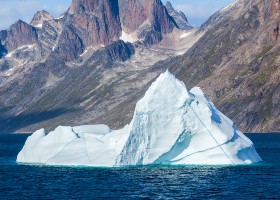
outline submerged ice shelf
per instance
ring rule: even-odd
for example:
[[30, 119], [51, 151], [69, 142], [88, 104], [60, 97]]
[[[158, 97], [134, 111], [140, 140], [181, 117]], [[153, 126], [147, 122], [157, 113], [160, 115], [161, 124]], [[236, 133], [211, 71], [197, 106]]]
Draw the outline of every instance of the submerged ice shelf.
[[28, 138], [23, 148], [17, 158], [17, 162], [24, 163], [37, 163], [51, 165], [98, 166], [109, 167], [119, 166], [155, 164], [178, 165], [198, 164], [205, 165], [225, 165], [248, 164], [261, 161], [261, 159], [256, 151], [252, 142], [236, 128], [232, 121], [220, 112], [209, 99], [207, 99], [201, 89], [197, 87], [189, 91], [184, 84], [167, 71], [158, 78], [150, 87], [143, 98], [137, 103], [134, 115], [131, 123], [120, 130], [111, 130], [107, 125], [100, 125], [73, 127], [59, 127], [53, 131], [47, 134], [43, 129], [36, 131], [33, 135]]

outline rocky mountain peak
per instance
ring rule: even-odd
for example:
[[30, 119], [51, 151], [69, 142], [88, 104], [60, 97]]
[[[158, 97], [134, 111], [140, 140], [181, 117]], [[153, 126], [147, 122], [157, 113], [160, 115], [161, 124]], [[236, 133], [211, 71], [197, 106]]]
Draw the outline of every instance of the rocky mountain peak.
[[42, 11], [38, 11], [34, 16], [30, 24], [35, 27], [40, 28], [42, 28], [43, 22], [48, 20], [52, 20], [53, 18], [54, 17], [47, 12], [48, 11], [43, 10]]
[[19, 47], [36, 43], [38, 39], [38, 35], [36, 29], [32, 26], [21, 20], [19, 20], [11, 26], [8, 30], [1, 31], [0, 38], [2, 44], [8, 52], [18, 48]]
[[173, 19], [169, 15], [165, 7], [160, 0], [119, 0], [119, 6], [120, 18], [122, 26], [123, 31], [129, 34], [136, 34], [139, 40], [143, 40], [150, 44], [156, 43], [161, 40], [163, 34], [170, 33], [176, 26]]
[[113, 12], [117, 14], [118, 10], [118, 0], [109, 0], [111, 1], [105, 0], [73, 0], [71, 5], [69, 9], [69, 13], [73, 14], [82, 13], [88, 13], [95, 14], [107, 7], [109, 7], [112, 11]]
[[171, 3], [168, 1], [167, 1], [165, 6], [167, 10], [169, 15], [175, 20], [176, 24], [177, 25], [179, 29], [186, 30], [192, 29], [193, 28], [188, 21], [187, 17], [185, 15], [182, 11], [179, 11], [175, 10]]
[[121, 33], [121, 27], [119, 19], [118, 4], [118, 0], [110, 0], [112, 1], [104, 0], [73, 0], [73, 1], [69, 9], [69, 13], [73, 16], [72, 21], [78, 35], [84, 42], [86, 46], [106, 45], [116, 40], [120, 37]]
[[63, 48], [58, 49], [58, 53], [68, 60], [71, 60], [75, 58], [88, 47], [97, 47], [101, 45], [108, 45], [115, 41], [119, 40], [123, 34], [132, 34], [136, 41], [138, 40], [148, 45], [151, 45], [157, 43], [162, 40], [163, 34], [170, 33], [176, 25], [174, 21], [167, 11], [165, 7], [160, 0], [89, 0], [73, 0], [71, 5], [67, 13], [67, 19], [63, 25], [66, 25], [62, 33], [65, 37], [60, 38], [59, 45], [67, 48], [65, 49], [75, 49], [75, 53], [71, 53], [71, 56], [66, 53], [61, 52]]
[[8, 52], [21, 46], [33, 44], [37, 42], [40, 47], [42, 59], [49, 57], [62, 58], [66, 61], [71, 61], [76, 59], [88, 48], [92, 47], [97, 48], [109, 45], [126, 35], [134, 39], [132, 41], [139, 41], [147, 45], [152, 45], [159, 42], [163, 39], [163, 35], [171, 32], [176, 27], [183, 29], [189, 29], [190, 27], [184, 14], [176, 11], [169, 2], [168, 7], [173, 11], [169, 14], [167, 9], [163, 4], [161, 0], [73, 0], [67, 12], [64, 13], [62, 18], [54, 19], [46, 10], [38, 11], [34, 16], [30, 24], [19, 21], [8, 30], [1, 32], [0, 37], [1, 43]]
[[170, 1], [167, 1], [166, 4], [166, 8], [168, 9], [172, 8], [170, 9], [174, 9]]

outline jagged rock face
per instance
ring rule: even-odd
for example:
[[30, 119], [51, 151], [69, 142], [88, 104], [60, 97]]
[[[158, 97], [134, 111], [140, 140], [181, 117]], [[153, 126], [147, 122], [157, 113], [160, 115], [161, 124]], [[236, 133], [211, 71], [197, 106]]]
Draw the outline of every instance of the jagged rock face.
[[120, 18], [122, 25], [123, 31], [125, 31], [127, 33], [133, 33], [133, 32], [138, 30], [138, 29], [148, 18], [148, 8], [145, 8], [144, 6], [144, 2], [149, 4], [152, 2], [150, 1], [145, 2], [145, 0], [120, 0], [119, 2], [120, 14]]
[[4, 31], [0, 34], [0, 39], [3, 45], [7, 51], [11, 51], [18, 48], [19, 47], [36, 43], [38, 40], [38, 35], [36, 29], [30, 25], [20, 20], [13, 24], [8, 30]]
[[58, 54], [58, 57], [63, 58], [64, 58], [65, 61], [71, 61], [75, 59], [80, 55], [83, 53], [85, 47], [84, 46], [83, 41], [77, 33], [76, 34], [75, 27], [71, 25], [67, 26], [69, 27], [65, 27], [60, 36], [57, 47], [53, 53], [54, 54]]
[[117, 0], [110, 1], [106, 0], [96, 0], [92, 1], [86, 0], [74, 0], [68, 11], [66, 20], [63, 22], [64, 28], [58, 42], [57, 53], [68, 61], [75, 59], [88, 47], [94, 47], [102, 45], [108, 45], [120, 38], [122, 30], [128, 33], [136, 32], [139, 39], [143, 41], [145, 44], [150, 45], [157, 43], [162, 40], [162, 34], [168, 33], [172, 31], [175, 25], [161, 1], [157, 0], [152, 1], [148, 0], [135, 1]]
[[66, 61], [71, 61], [78, 58], [84, 51], [88, 47], [96, 47], [102, 45], [108, 45], [114, 41], [118, 40], [121, 34], [121, 28], [117, 0], [110, 1], [106, 0], [74, 0], [71, 5], [67, 13], [61, 19], [48, 21], [50, 23], [44, 23], [43, 29], [41, 35], [43, 41], [42, 43], [43, 55], [49, 55], [53, 60], [53, 57], [58, 57], [62, 58]]
[[49, 21], [44, 21], [43, 26], [40, 32], [39, 33], [39, 42], [40, 44], [42, 57], [46, 57], [47, 56], [53, 51], [54, 51], [57, 46], [62, 30], [62, 25], [59, 21], [55, 20], [47, 20]]
[[178, 11], [173, 8], [172, 4], [168, 1], [166, 3], [166, 8], [168, 12], [169, 15], [172, 16], [176, 23], [179, 29], [186, 30], [192, 29], [193, 28], [189, 23], [187, 18], [183, 12], [181, 11], [178, 12]]
[[144, 34], [144, 39], [143, 43], [149, 46], [150, 45], [152, 45], [160, 42], [163, 38], [162, 34], [159, 32], [154, 31], [150, 31]]
[[166, 9], [160, 0], [153, 0], [155, 1], [150, 1], [152, 2], [151, 9], [150, 18], [155, 31], [157, 31], [163, 33], [163, 34], [171, 32], [175, 26], [172, 19], [168, 14]]
[[134, 55], [135, 51], [135, 50], [132, 44], [123, 42], [124, 41], [120, 40], [118, 41], [113, 43], [105, 47], [106, 51], [107, 54], [112, 61], [119, 61], [123, 62], [127, 60], [133, 55]]
[[94, 1], [86, 0], [74, 0], [69, 10], [69, 14], [73, 14], [73, 26], [75, 27], [75, 31], [79, 36], [82, 40], [85, 46], [89, 46], [106, 45], [116, 40], [120, 37], [121, 33], [121, 27], [119, 19], [118, 3], [117, 0], [107, 1], [109, 0], [92, 0]]
[[[137, 32], [138, 38], [145, 38], [148, 33], [152, 32], [156, 32], [164, 34], [171, 32], [175, 26], [175, 25], [171, 18], [168, 14], [166, 9], [160, 0], [119, 0], [120, 17], [122, 25], [123, 30], [127, 33], [132, 33]], [[153, 34], [154, 38], [157, 34]], [[158, 41], [158, 39], [154, 41]]]
[[71, 5], [69, 9], [69, 13], [73, 14], [78, 13], [78, 14], [82, 14], [86, 12], [88, 13], [95, 14], [97, 10], [101, 6], [109, 6], [111, 10], [112, 9], [117, 8], [117, 1], [119, 0], [113, 0], [109, 1], [105, 0], [73, 0]]
[[128, 60], [135, 54], [135, 50], [134, 46], [130, 43], [125, 43], [124, 41], [120, 40], [113, 42], [109, 45], [100, 49], [96, 52], [93, 55], [87, 62], [87, 63], [91, 63], [94, 60], [105, 60], [112, 65], [106, 68], [113, 68], [111, 67], [115, 64], [113, 63], [123, 62]]
[[128, 34], [133, 33], [134, 37], [147, 45], [151, 45], [159, 42], [163, 39], [163, 34], [170, 33], [176, 25], [175, 21], [168, 13], [165, 7], [160, 0], [83, 0], [74, 0], [67, 12], [57, 19], [54, 19], [47, 11], [40, 11], [36, 13], [32, 20], [30, 25], [20, 21], [15, 24], [8, 30], [1, 32], [0, 37], [1, 43], [8, 52], [13, 50], [21, 46], [31, 44], [38, 42], [40, 49], [42, 59], [59, 57], [67, 61], [72, 61], [76, 59], [89, 47], [95, 47], [106, 46], [117, 40], [121, 37], [123, 31]]
[[45, 21], [51, 20], [53, 19], [53, 15], [52, 17], [47, 11], [41, 10], [43, 11], [38, 11], [34, 16], [30, 24], [35, 27], [40, 28], [42, 28], [44, 20]]

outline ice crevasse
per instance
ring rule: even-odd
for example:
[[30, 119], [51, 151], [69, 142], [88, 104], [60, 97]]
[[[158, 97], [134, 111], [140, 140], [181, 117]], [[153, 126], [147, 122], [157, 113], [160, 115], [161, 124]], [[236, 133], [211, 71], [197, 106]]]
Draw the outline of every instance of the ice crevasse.
[[74, 127], [66, 127], [60, 126], [53, 131], [47, 134], [43, 129], [37, 131], [28, 138], [23, 148], [17, 158], [17, 162], [22, 163], [31, 163], [53, 165], [116, 167], [122, 166], [158, 164], [171, 165], [230, 165], [249, 164], [262, 161], [255, 149], [253, 143], [242, 133], [238, 129], [229, 118], [222, 114], [204, 94], [200, 88], [196, 87], [188, 91], [184, 83], [180, 81], [173, 75], [167, 71], [158, 78], [150, 87], [143, 98], [137, 103], [133, 118], [130, 124], [119, 130], [111, 130], [107, 125], [93, 125]]

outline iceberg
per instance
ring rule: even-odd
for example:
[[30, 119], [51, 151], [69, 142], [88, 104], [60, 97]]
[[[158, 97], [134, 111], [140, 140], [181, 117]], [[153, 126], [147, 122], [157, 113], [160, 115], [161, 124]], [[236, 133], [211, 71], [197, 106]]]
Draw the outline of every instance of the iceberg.
[[17, 162], [22, 163], [31, 163], [51, 165], [80, 166], [111, 167], [115, 167], [137, 165], [230, 165], [251, 164], [262, 160], [256, 151], [252, 142], [241, 132], [237, 128], [232, 121], [219, 111], [210, 100], [206, 97], [201, 89], [197, 87], [188, 90], [183, 82], [180, 81], [168, 71], [159, 76], [159, 77], [150, 87], [141, 100], [137, 103], [132, 121], [122, 129], [118, 130], [111, 130], [107, 125], [99, 125], [72, 127], [66, 127], [60, 126], [53, 131], [47, 134], [44, 129], [39, 130], [32, 134], [27, 140], [23, 148], [17, 156]]

